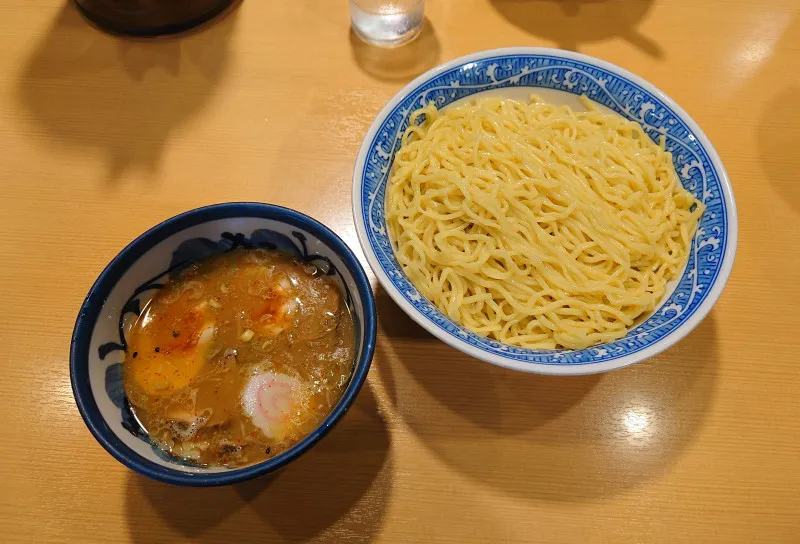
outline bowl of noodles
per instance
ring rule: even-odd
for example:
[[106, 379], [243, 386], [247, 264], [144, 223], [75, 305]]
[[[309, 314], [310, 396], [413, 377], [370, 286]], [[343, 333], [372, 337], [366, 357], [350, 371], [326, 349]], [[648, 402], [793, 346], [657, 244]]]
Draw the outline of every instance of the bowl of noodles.
[[661, 352], [685, 336], [707, 315], [723, 290], [733, 265], [738, 231], [734, 194], [721, 160], [702, 130], [676, 103], [648, 82], [612, 64], [573, 52], [540, 48], [512, 48], [481, 52], [450, 61], [417, 78], [397, 94], [378, 115], [366, 135], [357, 158], [353, 182], [353, 212], [360, 243], [382, 287], [409, 316], [435, 336], [468, 355], [514, 370], [548, 374], [581, 374], [602, 372], [633, 364]]

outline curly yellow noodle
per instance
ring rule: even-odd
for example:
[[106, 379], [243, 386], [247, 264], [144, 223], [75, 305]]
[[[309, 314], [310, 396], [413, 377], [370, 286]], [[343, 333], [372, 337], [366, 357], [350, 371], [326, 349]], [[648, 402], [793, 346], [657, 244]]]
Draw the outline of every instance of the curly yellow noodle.
[[586, 98], [587, 113], [547, 104], [534, 95], [530, 103], [494, 98], [480, 99], [467, 105], [439, 110], [432, 104], [414, 112], [395, 158], [386, 193], [386, 222], [398, 262], [416, 288], [450, 318], [477, 333], [517, 347], [579, 349], [620, 338], [663, 298], [668, 282], [678, 277], [686, 262], [692, 237], [705, 207], [679, 183], [669, 152], [652, 141], [638, 124], [599, 110]]

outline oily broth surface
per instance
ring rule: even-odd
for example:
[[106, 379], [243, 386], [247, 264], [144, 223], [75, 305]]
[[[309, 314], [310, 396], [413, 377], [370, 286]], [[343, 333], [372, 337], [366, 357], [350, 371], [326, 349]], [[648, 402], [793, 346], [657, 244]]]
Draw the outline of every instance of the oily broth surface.
[[166, 451], [206, 466], [240, 466], [259, 462], [284, 451], [313, 431], [337, 404], [351, 375], [355, 346], [354, 322], [336, 284], [316, 267], [275, 251], [238, 249], [190, 266], [166, 286], [147, 304], [130, 333], [124, 371], [125, 390], [135, 414], [152, 439]]

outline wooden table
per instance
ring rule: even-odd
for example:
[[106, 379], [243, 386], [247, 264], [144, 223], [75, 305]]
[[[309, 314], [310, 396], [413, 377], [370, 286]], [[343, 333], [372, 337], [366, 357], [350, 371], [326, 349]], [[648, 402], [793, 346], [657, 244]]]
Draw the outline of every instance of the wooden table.
[[[131, 41], [108, 36], [86, 24], [67, 0], [0, 0], [0, 301], [0, 542], [367, 542], [800, 543], [800, 266], [800, 6], [796, 0], [622, 1], [428, 0], [426, 29], [418, 41], [398, 51], [381, 51], [365, 46], [351, 34], [345, 0], [248, 1], [217, 23], [181, 39]], [[77, 309], [98, 272], [128, 241], [159, 221], [193, 207], [221, 201], [252, 200], [282, 204], [313, 215], [336, 229], [361, 257], [351, 218], [350, 187], [355, 155], [368, 125], [385, 102], [413, 76], [440, 62], [478, 50], [511, 45], [560, 46], [591, 54], [634, 71], [672, 96], [703, 126], [729, 170], [740, 209], [740, 242], [735, 268], [726, 290], [710, 316], [683, 343], [647, 362], [603, 376], [552, 378], [505, 371], [459, 354], [414, 325], [376, 285], [381, 322], [378, 349], [367, 384], [350, 414], [321, 445], [275, 478], [219, 489], [178, 489], [147, 480], [120, 465], [95, 442], [77, 413], [68, 378], [69, 341]]]

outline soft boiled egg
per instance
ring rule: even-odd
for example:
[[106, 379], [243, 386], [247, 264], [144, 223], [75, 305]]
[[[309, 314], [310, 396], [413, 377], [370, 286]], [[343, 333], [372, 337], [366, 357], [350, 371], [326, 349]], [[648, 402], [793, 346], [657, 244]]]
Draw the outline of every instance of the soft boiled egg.
[[147, 307], [140, 318], [141, 324], [129, 340], [127, 370], [144, 393], [155, 396], [164, 396], [184, 388], [200, 371], [205, 363], [207, 350], [216, 333], [216, 323], [209, 314], [207, 304], [198, 304], [188, 308], [184, 305], [177, 305], [173, 312], [172, 307], [162, 313], [153, 312]]

